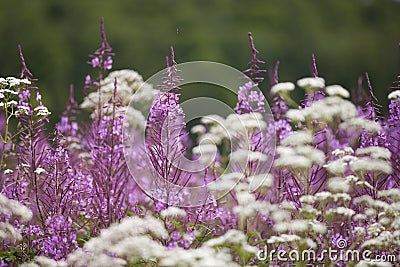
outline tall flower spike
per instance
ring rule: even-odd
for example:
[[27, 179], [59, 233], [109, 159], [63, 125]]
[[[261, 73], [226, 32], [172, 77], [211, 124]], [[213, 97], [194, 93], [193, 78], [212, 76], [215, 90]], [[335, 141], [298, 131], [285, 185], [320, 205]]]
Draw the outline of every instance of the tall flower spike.
[[22, 51], [21, 45], [19, 43], [18, 45], [18, 49], [21, 62], [22, 66], [21, 72], [20, 75], [20, 79], [25, 78], [31, 81], [33, 80], [33, 76], [31, 72], [28, 68], [25, 61]]
[[177, 68], [177, 64], [175, 60], [175, 55], [173, 47], [171, 45], [170, 50], [170, 59], [167, 55], [166, 58], [166, 77], [164, 77], [163, 82], [160, 89], [166, 92], [173, 91], [179, 91], [181, 88], [177, 85], [182, 79], [176, 74], [180, 71]]
[[[391, 125], [393, 123], [398, 123], [400, 119], [400, 100], [396, 98], [392, 98], [394, 99], [390, 99], [389, 109], [390, 121]], [[400, 74], [398, 77], [397, 75], [397, 80], [393, 82], [389, 89], [389, 93], [400, 90]]]
[[266, 70], [262, 69], [260, 69], [259, 64], [265, 64], [265, 62], [257, 58], [257, 55], [259, 52], [255, 47], [253, 38], [251, 32], [248, 32], [249, 39], [252, 53], [252, 57], [248, 64], [249, 68], [244, 71], [252, 80], [255, 83], [259, 84], [265, 79], [262, 77], [256, 77], [262, 73], [266, 72]]
[[379, 102], [378, 101], [373, 92], [371, 84], [368, 73], [365, 73], [365, 75], [369, 92], [369, 100], [366, 105], [366, 107], [367, 117], [372, 120], [375, 121], [382, 118], [379, 111], [381, 107], [377, 102]]
[[[156, 178], [154, 196], [157, 199], [163, 199], [165, 204], [178, 204], [182, 199], [182, 194], [179, 192], [171, 192], [166, 181], [174, 184], [185, 185], [190, 180], [190, 175], [179, 167], [179, 159], [186, 149], [183, 140], [187, 134], [184, 129], [185, 125], [184, 119], [185, 115], [179, 103], [179, 94], [176, 92], [181, 89], [177, 85], [181, 79], [177, 74], [179, 71], [176, 65], [173, 48], [171, 46], [170, 53], [170, 58], [166, 57], [167, 70], [161, 86], [158, 97], [154, 100], [146, 126], [146, 151], [149, 155], [150, 163], [155, 171], [154, 174]], [[159, 202], [156, 207], [162, 207]]]
[[64, 136], [68, 137], [67, 144], [77, 147], [77, 144], [81, 141], [79, 133], [79, 129], [77, 120], [76, 115], [79, 114], [79, 106], [74, 97], [74, 87], [72, 83], [70, 86], [70, 95], [65, 108], [61, 116], [61, 119], [56, 125], [57, 130], [61, 132]]
[[279, 77], [278, 75], [280, 62], [279, 60], [277, 61], [276, 62], [274, 69], [273, 81], [273, 85], [277, 84], [278, 82], [279, 84]]
[[312, 66], [313, 74], [314, 78], [317, 78], [318, 76], [318, 72], [316, 64], [316, 61], [314, 53], [312, 53]]
[[114, 53], [112, 53], [112, 49], [107, 40], [104, 28], [104, 17], [102, 17], [101, 20], [100, 25], [101, 43], [100, 48], [97, 49], [94, 53], [95, 54], [88, 56], [92, 59], [87, 63], [94, 68], [97, 68], [101, 70], [108, 70], [112, 69], [112, 65], [113, 61], [112, 58], [114, 55]]
[[104, 27], [104, 17], [101, 18], [100, 26], [100, 30], [102, 42], [101, 47], [103, 49], [111, 49], [111, 48], [107, 41], [105, 32]]
[[72, 83], [70, 86], [70, 93], [68, 101], [64, 113], [68, 112], [70, 115], [75, 114], [79, 112], [79, 106], [74, 97], [74, 86]]

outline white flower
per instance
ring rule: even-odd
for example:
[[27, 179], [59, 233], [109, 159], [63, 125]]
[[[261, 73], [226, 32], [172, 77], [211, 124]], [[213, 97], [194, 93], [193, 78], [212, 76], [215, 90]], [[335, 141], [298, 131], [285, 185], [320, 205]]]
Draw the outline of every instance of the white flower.
[[39, 106], [35, 108], [34, 111], [37, 111], [37, 115], [39, 116], [43, 116], [45, 117], [51, 114], [50, 110], [49, 112], [47, 108], [48, 107], [43, 106]]
[[324, 166], [325, 169], [329, 172], [336, 175], [341, 175], [345, 173], [347, 165], [347, 162], [357, 158], [351, 157], [350, 159], [347, 155], [343, 157], [336, 160], [330, 161], [326, 164]]
[[5, 222], [0, 222], [0, 239], [1, 241], [6, 240], [14, 241], [17, 240], [21, 240], [22, 238], [21, 234], [10, 224]]
[[370, 224], [367, 228], [368, 233], [371, 235], [376, 236], [380, 233], [385, 229], [380, 223], [372, 223], [374, 224]]
[[247, 236], [241, 231], [233, 229], [230, 229], [223, 235], [219, 237], [213, 238], [209, 240], [204, 243], [204, 246], [208, 247], [221, 246], [228, 244], [232, 246], [231, 244], [236, 244], [240, 245], [239, 247], [245, 251], [253, 254], [257, 253], [258, 249], [255, 247], [250, 246], [247, 242]]
[[349, 101], [337, 96], [328, 96], [320, 100], [313, 101], [310, 106], [306, 107], [295, 112], [290, 110], [287, 112], [287, 116], [292, 119], [296, 121], [304, 121], [305, 119], [322, 121], [323, 122], [331, 122], [338, 118], [342, 120], [346, 120], [350, 118], [356, 117], [357, 113], [356, 107]]
[[376, 260], [369, 259], [367, 260], [362, 260], [355, 265], [355, 267], [390, 267], [393, 265], [389, 262], [380, 261]]
[[199, 124], [200, 125], [196, 125], [191, 128], [190, 132], [193, 134], [204, 134], [206, 132], [206, 128], [203, 125]]
[[382, 172], [388, 174], [392, 173], [392, 169], [390, 163], [384, 160], [378, 159], [362, 158], [360, 158], [356, 160], [352, 160], [350, 163], [350, 169], [355, 172], [360, 171], [373, 171]]
[[153, 240], [148, 236], [132, 236], [126, 238], [122, 240], [116, 244], [110, 247], [109, 251], [116, 254], [121, 257], [127, 260], [128, 262], [137, 260], [138, 259], [150, 260], [151, 259], [162, 256], [166, 253], [166, 248], [157, 242]]
[[225, 121], [220, 121], [220, 125], [221, 125], [228, 130], [229, 134], [242, 135], [248, 134], [249, 131], [255, 129], [264, 130], [267, 126], [261, 114], [257, 112], [249, 112], [251, 113], [239, 114], [229, 114]]
[[321, 89], [325, 87], [325, 81], [323, 78], [317, 77], [316, 78], [312, 77], [305, 77], [307, 78], [303, 78], [297, 81], [297, 85], [307, 90], [314, 91]]
[[16, 113], [18, 115], [22, 114], [24, 115], [28, 115], [30, 110], [30, 108], [26, 106], [17, 106], [18, 109]]
[[350, 96], [349, 92], [346, 89], [339, 85], [330, 85], [332, 86], [327, 86], [325, 89], [328, 95], [333, 96], [339, 96], [345, 98], [349, 98]]
[[337, 157], [341, 157], [345, 155], [345, 154], [344, 150], [338, 149], [334, 149], [336, 150], [332, 151], [332, 155], [336, 156]]
[[297, 241], [301, 240], [301, 238], [297, 235], [293, 235], [283, 234], [279, 236], [271, 236], [267, 241], [267, 243], [271, 244], [272, 243], [281, 243]]
[[286, 116], [291, 120], [297, 122], [301, 122], [305, 121], [305, 117], [302, 111], [302, 110], [295, 109], [291, 109], [286, 112]]
[[349, 208], [341, 207], [338, 207], [330, 209], [326, 212], [327, 215], [334, 214], [342, 215], [348, 217], [352, 217], [355, 213], [355, 211]]
[[0, 85], [4, 86], [4, 87], [8, 85], [8, 83], [6, 79], [2, 77], [0, 77]]
[[12, 100], [7, 102], [7, 106], [15, 106], [19, 103], [17, 102], [18, 101]]
[[7, 77], [6, 79], [8, 82], [10, 87], [18, 86], [21, 82], [21, 80], [17, 78], [13, 77]]
[[313, 232], [315, 232], [319, 234], [323, 234], [326, 233], [327, 229], [327, 227], [323, 224], [320, 222], [316, 220], [314, 221], [309, 223], [311, 227]]
[[168, 207], [168, 208], [161, 211], [161, 216], [166, 217], [186, 217], [186, 212], [182, 209], [176, 207], [170, 206], [172, 207]]
[[400, 199], [400, 189], [396, 188], [392, 188], [392, 189], [378, 191], [378, 196], [381, 197], [385, 197], [397, 200], [398, 202]]
[[301, 202], [305, 204], [313, 204], [315, 200], [314, 196], [310, 195], [304, 195], [300, 197], [300, 202]]
[[227, 190], [231, 190], [238, 182], [240, 179], [244, 177], [243, 173], [236, 172], [234, 173], [224, 174], [220, 176], [218, 180], [211, 182], [207, 184], [207, 188], [213, 191], [219, 191], [226, 192]]
[[283, 82], [281, 83], [276, 84], [271, 88], [271, 92], [273, 95], [287, 92], [292, 91], [295, 89], [295, 85], [293, 83], [289, 82]]
[[151, 106], [151, 104], [157, 95], [158, 91], [153, 89], [152, 86], [144, 82], [142, 76], [135, 71], [131, 70], [118, 70], [116, 71], [110, 72], [106, 78], [100, 82], [100, 95], [99, 91], [93, 92], [86, 96], [80, 106], [85, 109], [92, 111], [97, 110], [99, 106], [102, 107], [109, 102], [109, 100], [113, 98], [114, 94], [114, 81], [117, 80], [117, 89], [116, 93], [119, 100], [121, 100], [122, 104], [126, 106], [130, 103], [134, 104], [139, 104], [140, 107], [146, 107]]
[[14, 172], [14, 171], [10, 169], [6, 169], [5, 171], [4, 169], [4, 174], [10, 174]]
[[214, 115], [216, 114], [212, 115], [208, 115], [204, 117], [201, 118], [201, 123], [206, 124], [221, 124], [223, 125], [225, 121], [225, 119], [218, 115]]
[[12, 215], [17, 217], [22, 221], [27, 221], [31, 220], [32, 216], [32, 211], [17, 201], [9, 199], [5, 196], [2, 194], [0, 194], [0, 214], [8, 215]]
[[288, 156], [280, 156], [275, 162], [275, 166], [278, 167], [283, 167], [302, 168], [310, 168], [312, 164], [311, 160], [304, 156], [298, 155], [292, 155]]
[[26, 263], [25, 263], [19, 266], [24, 267], [63, 267], [67, 267], [68, 266], [67, 262], [63, 261], [56, 261], [52, 259], [42, 256], [38, 256], [34, 258], [34, 262]]
[[345, 147], [344, 150], [345, 153], [348, 154], [353, 154], [354, 152], [354, 150], [350, 147]]
[[311, 133], [312, 132], [302, 130], [300, 131], [296, 131], [286, 136], [284, 140], [282, 140], [282, 144], [286, 146], [293, 145], [298, 145], [309, 144], [313, 142], [313, 137]]
[[388, 99], [396, 99], [400, 98], [400, 90], [396, 90], [392, 92], [388, 95]]
[[367, 217], [367, 216], [363, 214], [357, 214], [353, 216], [353, 220], [356, 221], [362, 221], [368, 218]]
[[354, 183], [358, 181], [359, 180], [358, 177], [357, 177], [353, 175], [350, 175], [345, 177], [346, 181], [346, 182], [350, 183]]
[[325, 161], [325, 155], [322, 151], [311, 146], [307, 145], [308, 146], [299, 146], [295, 148], [295, 150], [298, 155], [302, 155], [311, 160], [311, 162], [318, 165], [322, 165]]
[[356, 150], [356, 155], [368, 155], [375, 159], [383, 159], [387, 160], [390, 159], [391, 155], [390, 151], [387, 149], [382, 147], [376, 146], [369, 146], [371, 147], [360, 148]]
[[364, 129], [368, 131], [374, 132], [378, 132], [381, 131], [381, 127], [377, 122], [373, 121], [363, 118], [357, 117], [353, 117], [355, 118], [350, 118], [350, 119], [344, 122], [339, 125], [340, 129], [354, 128], [359, 129]]
[[120, 111], [124, 111], [125, 109], [125, 117], [124, 117], [130, 129], [141, 130], [145, 130], [146, 120], [142, 112], [136, 109], [131, 106], [127, 106], [129, 107], [119, 107]]
[[20, 83], [25, 83], [23, 84], [30, 85], [31, 83], [31, 81], [27, 80], [29, 79], [23, 78], [25, 79], [20, 79]]
[[273, 176], [270, 174], [260, 174], [258, 175], [247, 177], [248, 182], [250, 183], [250, 190], [253, 191], [260, 187], [260, 188], [264, 188], [264, 187], [268, 188], [272, 186], [273, 182]]
[[334, 202], [342, 201], [345, 202], [349, 202], [351, 200], [351, 196], [347, 193], [334, 193], [333, 195], [332, 193], [332, 198]]
[[39, 175], [46, 172], [45, 169], [38, 167], [40, 168], [37, 168], [34, 172]]
[[350, 185], [344, 179], [339, 177], [337, 177], [329, 179], [328, 184], [328, 188], [333, 192], [348, 192], [350, 188]]
[[216, 151], [217, 153], [217, 148], [214, 144], [210, 144], [206, 143], [207, 144], [200, 144], [200, 145], [193, 148], [192, 150], [194, 154], [199, 155], [206, 154], [210, 154], [215, 155]]
[[304, 232], [308, 230], [309, 226], [307, 220], [302, 220], [298, 219], [296, 220], [292, 220], [290, 223], [289, 229], [292, 231], [299, 232]]
[[332, 198], [332, 194], [331, 192], [327, 192], [323, 191], [325, 192], [320, 192], [315, 194], [315, 200], [320, 201], [320, 202], [323, 201], [330, 200], [328, 199]]
[[287, 221], [285, 222], [290, 222], [291, 218], [291, 216], [289, 212], [287, 211], [282, 209], [278, 209], [272, 213], [272, 219], [273, 219], [275, 223], [277, 223]]
[[262, 162], [267, 160], [267, 156], [264, 154], [260, 152], [256, 151], [251, 151], [243, 149], [238, 149], [240, 150], [234, 151], [235, 152], [231, 153], [231, 157], [232, 161], [236, 162], [242, 165], [244, 165], [250, 162], [258, 161]]

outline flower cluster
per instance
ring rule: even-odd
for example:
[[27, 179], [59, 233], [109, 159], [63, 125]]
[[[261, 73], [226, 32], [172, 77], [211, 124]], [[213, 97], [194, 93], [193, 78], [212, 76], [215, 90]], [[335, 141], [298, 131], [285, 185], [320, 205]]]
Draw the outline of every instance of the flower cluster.
[[[181, 83], [180, 71], [172, 47], [167, 58], [165, 76], [157, 90], [133, 70], [112, 70], [113, 52], [106, 39], [103, 19], [101, 25], [101, 47], [89, 56], [88, 62], [98, 73], [86, 76], [84, 101], [80, 104], [75, 100], [72, 84], [66, 107], [53, 131], [49, 129], [47, 120], [50, 113], [43, 103], [41, 95], [19, 47], [22, 69], [20, 77], [0, 78], [0, 190], [0, 266], [47, 266], [281, 266], [285, 265], [368, 266], [397, 266], [391, 255], [399, 255], [400, 238], [400, 81], [394, 82], [388, 95], [390, 101], [388, 117], [382, 116], [368, 74], [366, 78], [367, 90], [359, 83], [362, 101], [351, 101], [349, 90], [338, 84], [329, 84], [318, 74], [314, 54], [312, 75], [293, 82], [279, 82], [277, 61], [269, 89], [272, 112], [266, 119], [267, 99], [257, 86], [264, 86], [262, 63], [250, 32], [249, 37], [252, 56], [245, 73], [249, 76], [238, 90], [235, 112], [225, 117], [214, 115], [201, 117], [198, 124], [186, 130], [185, 113], [180, 101]], [[324, 251], [330, 249], [345, 249], [362, 252], [368, 251], [370, 258], [328, 258]], [[186, 190], [189, 186], [204, 188], [205, 201], [186, 206], [194, 191]], [[284, 261], [281, 253], [260, 256], [266, 245], [270, 251], [297, 251]], [[304, 93], [304, 100], [298, 103], [290, 96], [296, 89]], [[91, 111], [90, 121], [79, 119], [82, 108]], [[150, 109], [149, 115], [133, 107], [131, 102]], [[143, 193], [140, 182], [149, 186], [153, 191]], [[384, 262], [373, 261], [379, 256], [391, 260]], [[124, 131], [126, 124], [133, 125], [128, 134]], [[297, 256], [305, 253], [313, 258], [305, 259]]]

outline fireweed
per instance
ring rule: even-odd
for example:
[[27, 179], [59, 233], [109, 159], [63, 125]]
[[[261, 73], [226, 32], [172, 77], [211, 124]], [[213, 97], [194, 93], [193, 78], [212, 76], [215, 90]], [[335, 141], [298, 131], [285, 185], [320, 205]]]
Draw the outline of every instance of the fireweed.
[[[392, 266], [393, 262], [377, 262], [360, 259], [347, 260], [322, 258], [317, 262], [305, 259], [282, 261], [276, 256], [257, 257], [258, 252], [267, 245], [269, 250], [295, 250], [301, 253], [313, 248], [320, 257], [323, 249], [340, 248], [337, 240], [345, 241], [349, 250], [370, 250], [373, 255], [399, 255], [400, 242], [400, 79], [389, 90], [389, 117], [382, 116], [367, 73], [365, 79], [368, 90], [363, 90], [362, 77], [351, 102], [349, 91], [339, 85], [327, 84], [318, 74], [313, 54], [313, 75], [297, 80], [297, 86], [304, 90], [305, 98], [298, 104], [289, 96], [296, 87], [295, 83], [279, 81], [277, 62], [271, 75], [269, 96], [271, 100], [274, 123], [270, 125], [260, 123], [260, 114], [264, 109], [264, 95], [253, 89], [263, 83], [264, 70], [252, 37], [249, 33], [252, 56], [247, 69], [248, 80], [239, 88], [235, 115], [200, 119], [202, 123], [193, 127], [190, 132], [200, 145], [191, 144], [184, 120], [185, 115], [179, 101], [181, 89], [178, 85], [180, 79], [173, 48], [166, 60], [165, 78], [158, 91], [133, 70], [111, 71], [114, 53], [107, 41], [102, 20], [101, 25], [101, 45], [89, 58], [88, 64], [96, 70], [96, 75], [85, 75], [85, 100], [79, 105], [75, 99], [72, 85], [66, 108], [54, 130], [49, 131], [47, 123], [50, 113], [43, 103], [40, 92], [19, 48], [22, 70], [19, 77], [0, 78], [1, 139], [0, 262], [2, 266], [142, 266], [280, 266], [291, 263], [299, 267], [308, 264], [331, 266]], [[181, 185], [209, 183], [210, 203], [199, 207], [177, 208], [185, 192], [170, 192], [163, 181]], [[123, 144], [126, 137], [123, 132], [126, 117], [132, 125], [146, 125], [146, 141], [128, 152], [135, 161], [135, 168], [131, 174], [126, 164]], [[181, 169], [174, 161], [182, 152], [197, 158], [201, 154], [204, 160], [213, 162], [202, 172], [191, 174]], [[160, 183], [156, 195], [146, 196], [131, 177], [139, 176], [150, 167]], [[126, 106], [137, 91], [135, 102], [151, 108], [148, 120], [139, 110], [127, 110]], [[239, 141], [237, 149], [229, 155], [225, 145], [229, 138], [224, 129]], [[90, 122], [84, 123], [77, 120], [81, 109], [91, 111]], [[276, 136], [276, 155], [268, 149], [267, 143]], [[268, 157], [275, 159], [271, 170], [266, 166]], [[232, 188], [230, 193], [220, 198], [219, 192]], [[245, 133], [236, 125], [244, 121]], [[260, 186], [248, 189], [252, 181]], [[232, 162], [226, 170], [228, 155]], [[147, 156], [152, 166], [144, 164]]]

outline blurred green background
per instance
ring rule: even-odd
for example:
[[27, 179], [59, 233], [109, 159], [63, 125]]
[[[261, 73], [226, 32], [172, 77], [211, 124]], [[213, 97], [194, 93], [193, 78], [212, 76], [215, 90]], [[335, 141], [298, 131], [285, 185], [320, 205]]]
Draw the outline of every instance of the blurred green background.
[[[163, 68], [170, 44], [175, 47], [177, 61], [207, 60], [225, 63], [241, 70], [245, 68], [250, 56], [247, 32], [252, 31], [260, 58], [267, 62], [266, 67], [272, 68], [276, 60], [280, 59], [280, 81], [292, 81], [310, 74], [311, 53], [315, 53], [320, 76], [326, 78], [328, 84], [338, 83], [350, 89], [356, 87], [358, 77], [368, 71], [375, 93], [383, 104], [387, 103], [386, 96], [388, 88], [400, 72], [400, 52], [398, 46], [400, 39], [400, 2], [391, 0], [277, 0], [273, 1], [261, 0], [236, 1], [220, 0], [185, 1], [139, 0], [99, 1], [16, 0], [10, 1], [0, 0], [0, 76], [16, 76], [21, 71], [16, 44], [21, 44], [29, 67], [37, 79], [46, 103], [54, 114], [53, 120], [58, 118], [67, 100], [69, 84], [74, 82], [78, 100], [82, 99], [82, 91], [85, 74], [94, 73], [86, 63], [88, 56], [100, 45], [99, 25], [100, 17], [104, 16], [108, 40], [115, 52], [114, 69], [131, 68], [142, 74], [145, 79]], [[268, 89], [268, 82], [260, 86], [264, 91]]]

